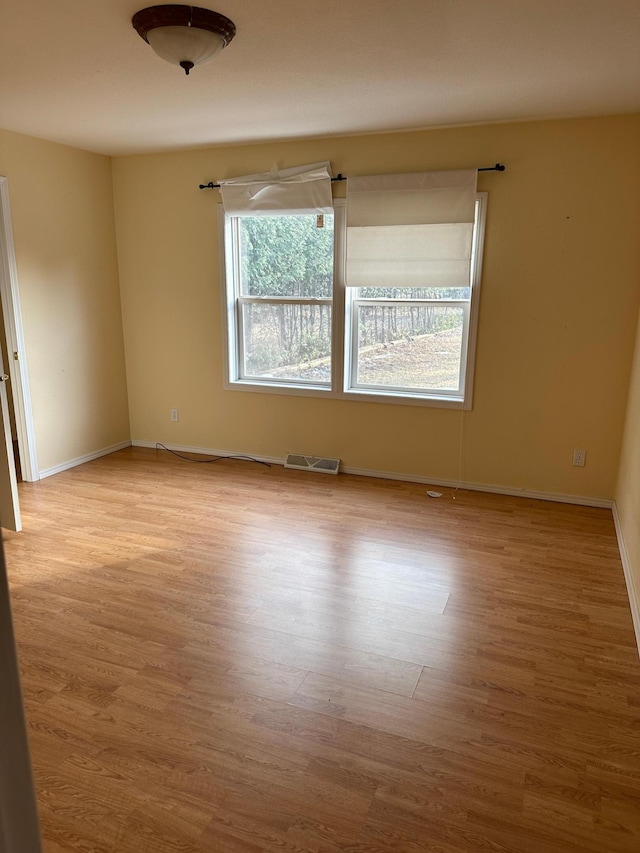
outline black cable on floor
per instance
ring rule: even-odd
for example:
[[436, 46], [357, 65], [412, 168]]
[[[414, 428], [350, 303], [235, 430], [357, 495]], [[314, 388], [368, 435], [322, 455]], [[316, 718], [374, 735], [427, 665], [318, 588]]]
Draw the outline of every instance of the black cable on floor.
[[270, 464], [261, 460], [245, 455], [238, 455], [220, 456], [203, 459], [194, 459], [179, 453], [169, 448], [162, 443], [156, 442], [156, 450], [161, 448], [181, 459], [189, 462], [202, 463], [206, 464], [216, 462], [227, 459], [232, 459], [252, 461], [270, 468]]

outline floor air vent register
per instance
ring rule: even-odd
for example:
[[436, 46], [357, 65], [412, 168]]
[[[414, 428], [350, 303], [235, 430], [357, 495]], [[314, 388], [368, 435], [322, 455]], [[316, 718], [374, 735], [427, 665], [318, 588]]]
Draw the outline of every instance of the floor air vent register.
[[300, 454], [289, 453], [286, 458], [285, 463], [285, 467], [299, 470], [313, 471], [322, 473], [337, 474], [339, 470], [340, 460], [324, 457], [307, 456]]

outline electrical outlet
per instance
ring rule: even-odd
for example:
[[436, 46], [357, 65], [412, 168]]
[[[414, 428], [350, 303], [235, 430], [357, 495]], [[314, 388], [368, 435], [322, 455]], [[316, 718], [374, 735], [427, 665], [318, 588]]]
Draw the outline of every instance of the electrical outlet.
[[178, 422], [179, 420], [179, 410], [174, 408], [170, 410], [170, 420], [173, 422]]
[[582, 449], [574, 449], [573, 454], [573, 458], [572, 465], [578, 467], [584, 467], [585, 463], [586, 455], [586, 450]]

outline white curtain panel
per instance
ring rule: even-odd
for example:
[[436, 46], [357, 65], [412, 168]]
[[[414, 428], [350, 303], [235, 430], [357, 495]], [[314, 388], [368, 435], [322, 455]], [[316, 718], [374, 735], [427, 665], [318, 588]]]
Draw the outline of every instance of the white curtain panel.
[[454, 170], [446, 171], [349, 178], [347, 201], [347, 257], [346, 284], [353, 287], [467, 287], [469, 282], [477, 180], [477, 170]]
[[219, 180], [221, 194], [225, 213], [232, 216], [273, 216], [315, 214], [333, 214], [330, 162], [326, 162], [278, 170], [274, 167], [271, 172]]

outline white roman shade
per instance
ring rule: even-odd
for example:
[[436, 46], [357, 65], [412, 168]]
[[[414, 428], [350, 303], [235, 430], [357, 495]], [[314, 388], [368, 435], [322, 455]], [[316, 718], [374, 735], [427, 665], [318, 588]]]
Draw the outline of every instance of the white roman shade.
[[437, 172], [429, 172], [349, 178], [347, 202], [347, 244], [346, 284], [353, 287], [468, 287], [470, 280], [471, 251], [475, 209], [477, 170], [456, 170]]
[[274, 169], [269, 173], [258, 174], [219, 180], [221, 194], [225, 213], [232, 216], [272, 216], [314, 214], [333, 214], [331, 186], [331, 172], [329, 162], [308, 165], [281, 170]]

